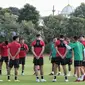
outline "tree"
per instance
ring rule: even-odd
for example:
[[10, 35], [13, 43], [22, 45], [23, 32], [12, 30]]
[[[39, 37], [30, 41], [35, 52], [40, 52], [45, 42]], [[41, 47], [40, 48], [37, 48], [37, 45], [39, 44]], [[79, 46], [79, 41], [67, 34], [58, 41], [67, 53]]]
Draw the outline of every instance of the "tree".
[[18, 16], [20, 13], [19, 14], [19, 9], [15, 7], [11, 7], [7, 8], [11, 11], [11, 13]]
[[77, 7], [72, 15], [76, 17], [78, 17], [85, 18], [85, 3], [81, 3], [81, 5]]
[[36, 9], [36, 8], [29, 4], [27, 4], [23, 7], [25, 8], [20, 9], [20, 14], [18, 20], [19, 22], [23, 21], [21, 20], [32, 21], [33, 24], [36, 24], [38, 22], [39, 18], [39, 13]]

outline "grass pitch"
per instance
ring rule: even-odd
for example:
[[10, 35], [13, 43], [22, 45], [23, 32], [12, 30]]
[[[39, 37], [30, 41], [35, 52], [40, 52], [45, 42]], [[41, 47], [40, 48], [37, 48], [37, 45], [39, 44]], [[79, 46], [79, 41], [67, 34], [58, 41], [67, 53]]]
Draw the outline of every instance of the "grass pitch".
[[57, 76], [57, 82], [52, 82], [53, 76], [51, 76], [47, 75], [51, 72], [51, 64], [48, 57], [46, 56], [45, 55], [44, 62], [44, 78], [48, 81], [46, 82], [40, 82], [38, 83], [34, 80], [36, 80], [35, 76], [32, 74], [34, 73], [33, 68], [33, 57], [29, 55], [26, 59], [25, 71], [25, 75], [23, 76], [21, 76], [21, 65], [19, 69], [19, 73], [18, 80], [19, 78], [20, 82], [15, 82], [14, 79], [14, 75], [13, 77], [14, 72], [12, 68], [11, 75], [12, 73], [11, 80], [12, 81], [8, 82], [7, 79], [6, 73], [5, 64], [3, 64], [3, 68], [2, 72], [3, 70], [2, 74], [4, 75], [0, 76], [0, 79], [5, 80], [2, 82], [0, 82], [0, 85], [85, 85], [85, 82], [74, 82], [76, 78], [74, 77], [73, 76], [73, 65], [72, 68], [72, 74], [71, 72], [72, 76], [67, 78], [69, 79], [69, 82], [65, 82], [64, 80], [64, 76]]

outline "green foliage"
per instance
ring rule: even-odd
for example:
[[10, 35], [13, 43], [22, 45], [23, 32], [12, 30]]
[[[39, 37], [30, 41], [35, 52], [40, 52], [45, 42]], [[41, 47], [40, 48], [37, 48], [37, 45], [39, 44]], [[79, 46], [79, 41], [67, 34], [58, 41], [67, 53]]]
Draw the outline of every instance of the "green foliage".
[[85, 18], [85, 3], [81, 3], [81, 5], [76, 8], [74, 13], [72, 15], [76, 17], [78, 17]]
[[25, 8], [20, 9], [20, 13], [18, 21], [21, 22], [22, 20], [31, 21], [33, 22], [31, 23], [37, 24], [37, 23], [39, 19], [39, 13], [36, 9], [36, 8], [29, 4], [27, 4], [23, 7]]

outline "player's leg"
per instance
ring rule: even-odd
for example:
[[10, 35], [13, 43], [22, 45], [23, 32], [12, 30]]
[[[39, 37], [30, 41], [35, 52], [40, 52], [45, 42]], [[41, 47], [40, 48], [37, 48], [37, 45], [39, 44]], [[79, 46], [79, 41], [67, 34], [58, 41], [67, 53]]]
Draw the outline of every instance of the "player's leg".
[[81, 78], [80, 80], [80, 71], [81, 73], [80, 68], [80, 61], [74, 61], [74, 65], [76, 70], [77, 78], [75, 82], [80, 82]]
[[61, 58], [61, 63], [63, 70], [65, 78], [65, 81], [68, 82], [67, 72], [66, 65], [66, 58], [62, 59]]
[[13, 66], [13, 60], [10, 60], [9, 62], [8, 73], [7, 78], [9, 82], [10, 80], [10, 72]]
[[15, 59], [14, 61], [14, 65], [15, 75], [15, 81], [19, 81], [18, 78], [18, 73], [19, 63], [19, 59]]
[[8, 75], [8, 66], [9, 68], [8, 63], [8, 57], [5, 57], [5, 61], [7, 73]]
[[33, 61], [34, 65], [34, 69], [36, 78], [36, 82], [40, 82], [39, 77], [37, 66], [39, 65], [39, 59], [34, 58]]
[[69, 58], [68, 61], [67, 65], [68, 63], [68, 76], [70, 76], [71, 72], [71, 71], [72, 59]]
[[58, 76], [61, 75], [61, 68], [59, 64], [58, 67], [58, 75], [57, 73]]
[[2, 75], [2, 67], [3, 61], [3, 57], [1, 57], [0, 62], [0, 75]]
[[22, 75], [24, 75], [24, 71], [25, 65], [25, 58], [26, 57], [22, 58]]
[[44, 78], [44, 73], [43, 68], [44, 62], [43, 58], [40, 58], [39, 60], [40, 72], [41, 78], [41, 82], [46, 82], [46, 80]]
[[53, 75], [54, 73], [54, 59], [56, 58], [52, 58], [51, 60], [52, 68], [52, 72], [48, 75]]

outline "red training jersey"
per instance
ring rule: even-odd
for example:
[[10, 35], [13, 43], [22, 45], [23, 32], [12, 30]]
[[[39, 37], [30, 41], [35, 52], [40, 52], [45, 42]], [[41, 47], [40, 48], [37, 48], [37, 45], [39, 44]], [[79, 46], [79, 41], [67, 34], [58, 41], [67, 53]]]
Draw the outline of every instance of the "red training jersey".
[[85, 39], [84, 41], [80, 41], [84, 46], [85, 48]]
[[[44, 41], [41, 40], [35, 40], [32, 42], [31, 46], [33, 46], [34, 47], [34, 52], [36, 53], [37, 56], [36, 57], [39, 56], [42, 50], [42, 47], [45, 46], [45, 44]], [[43, 55], [40, 56], [40, 57], [43, 57]], [[35, 44], [39, 44], [39, 46]], [[35, 56], [34, 57], [35, 57]]]
[[[21, 46], [18, 42], [14, 41], [13, 42], [9, 44], [9, 46], [10, 52], [12, 56], [15, 56], [15, 59], [19, 59], [19, 53], [16, 57], [15, 54], [16, 54], [18, 50]], [[10, 56], [10, 58], [11, 58], [11, 57]]]
[[27, 44], [20, 44], [21, 46], [19, 56], [21, 58], [26, 57], [26, 54], [29, 48], [28, 48]]
[[8, 45], [4, 44], [6, 43], [1, 43], [3, 44], [0, 44], [0, 49], [2, 58], [3, 57], [8, 57]]
[[[55, 44], [55, 47], [59, 48], [58, 49], [58, 50], [63, 57], [66, 51], [66, 46], [65, 48], [66, 41], [63, 41], [64, 45], [62, 46], [60, 46], [61, 42], [60, 40], [57, 40]], [[59, 57], [61, 56], [57, 53], [56, 56]]]

